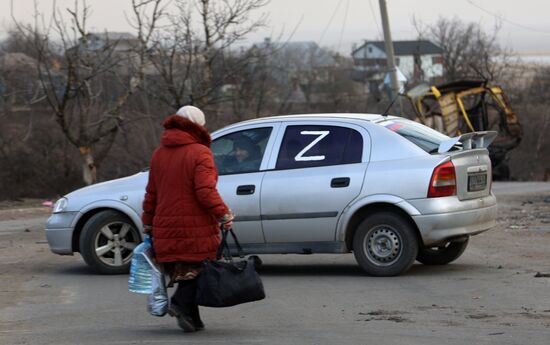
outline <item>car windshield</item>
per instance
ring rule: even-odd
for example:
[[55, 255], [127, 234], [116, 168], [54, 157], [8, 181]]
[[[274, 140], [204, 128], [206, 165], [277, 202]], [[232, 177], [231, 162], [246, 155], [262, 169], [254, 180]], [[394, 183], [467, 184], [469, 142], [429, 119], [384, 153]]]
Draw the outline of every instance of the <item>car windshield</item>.
[[392, 131], [400, 135], [430, 154], [437, 152], [440, 144], [444, 141], [449, 139], [449, 137], [433, 129], [419, 123], [413, 121], [402, 119], [392, 119], [379, 122], [379, 124]]

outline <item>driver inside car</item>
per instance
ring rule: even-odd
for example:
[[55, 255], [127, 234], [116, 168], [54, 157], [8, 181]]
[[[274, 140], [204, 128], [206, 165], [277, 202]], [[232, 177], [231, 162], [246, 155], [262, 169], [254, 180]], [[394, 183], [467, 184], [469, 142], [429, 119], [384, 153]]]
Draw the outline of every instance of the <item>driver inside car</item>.
[[261, 163], [261, 153], [259, 147], [250, 138], [243, 136], [234, 141], [233, 146], [233, 151], [231, 155], [224, 164], [227, 168], [228, 171], [235, 172], [258, 171]]

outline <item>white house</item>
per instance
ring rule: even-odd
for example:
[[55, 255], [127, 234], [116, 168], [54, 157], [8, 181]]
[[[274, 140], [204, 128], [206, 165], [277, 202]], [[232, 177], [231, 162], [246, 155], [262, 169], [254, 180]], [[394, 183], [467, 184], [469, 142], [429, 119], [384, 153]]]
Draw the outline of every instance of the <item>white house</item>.
[[120, 32], [99, 32], [95, 33], [88, 33], [85, 38], [86, 40], [86, 46], [84, 43], [84, 37], [79, 38], [79, 46], [91, 51], [96, 51], [108, 48], [109, 46], [113, 47], [114, 52], [121, 53], [125, 53], [133, 51], [140, 43], [138, 38], [130, 33]]
[[[425, 40], [417, 40], [413, 41], [393, 41], [396, 65], [405, 76], [409, 82], [430, 81], [435, 81], [443, 76], [443, 52], [441, 48], [429, 41]], [[353, 50], [352, 55], [354, 62], [353, 80], [362, 82], [382, 80], [387, 70], [387, 58], [384, 41], [366, 41], [363, 45]]]

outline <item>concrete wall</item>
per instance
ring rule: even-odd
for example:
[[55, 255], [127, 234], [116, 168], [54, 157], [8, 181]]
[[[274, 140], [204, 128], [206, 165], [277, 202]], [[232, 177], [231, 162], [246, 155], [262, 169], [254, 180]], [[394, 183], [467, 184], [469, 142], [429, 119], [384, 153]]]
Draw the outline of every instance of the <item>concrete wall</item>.
[[442, 77], [443, 75], [443, 65], [440, 63], [433, 64], [433, 58], [436, 57], [440, 57], [440, 55], [426, 55], [421, 57], [422, 68], [423, 68], [425, 75], [425, 79], [429, 79], [437, 77]]
[[397, 66], [400, 70], [405, 76], [408, 80], [411, 80], [413, 76], [414, 68], [414, 59], [412, 55], [408, 55], [410, 56], [397, 56], [398, 62]]
[[[443, 77], [443, 65], [439, 63], [433, 64], [433, 58], [441, 55], [422, 55], [421, 58], [421, 66], [424, 73], [424, 79], [428, 80], [437, 77]], [[411, 54], [407, 56], [397, 56], [399, 62], [397, 65], [403, 74], [410, 80], [412, 80], [414, 76], [414, 58]]]

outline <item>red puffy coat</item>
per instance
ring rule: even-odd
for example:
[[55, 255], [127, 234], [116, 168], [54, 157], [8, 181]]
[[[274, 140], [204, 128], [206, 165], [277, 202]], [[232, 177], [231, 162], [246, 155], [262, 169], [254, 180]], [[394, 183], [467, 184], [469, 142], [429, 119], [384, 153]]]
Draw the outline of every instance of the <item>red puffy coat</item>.
[[142, 217], [143, 225], [153, 225], [153, 241], [156, 257], [159, 263], [180, 261], [191, 262], [199, 262], [205, 259], [213, 259], [220, 242], [218, 221], [230, 211], [216, 189], [217, 173], [210, 148], [211, 138], [206, 129], [182, 117], [174, 115], [167, 118], [163, 124], [165, 130], [161, 139], [161, 145], [153, 154], [150, 165], [149, 176], [143, 207], [144, 211]]

